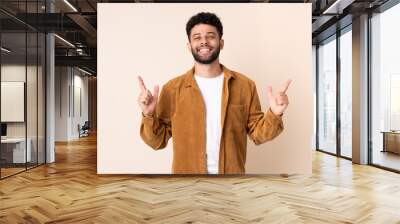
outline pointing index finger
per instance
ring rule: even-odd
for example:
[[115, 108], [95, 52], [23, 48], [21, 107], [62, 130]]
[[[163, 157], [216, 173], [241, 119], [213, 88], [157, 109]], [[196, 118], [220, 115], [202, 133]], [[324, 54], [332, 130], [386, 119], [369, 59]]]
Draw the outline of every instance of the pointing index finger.
[[284, 94], [288, 89], [292, 81], [293, 80], [289, 79], [284, 83], [283, 87], [280, 92]]
[[142, 76], [138, 76], [139, 84], [142, 90], [142, 91], [146, 92], [147, 90], [147, 89], [142, 78], [140, 77]]

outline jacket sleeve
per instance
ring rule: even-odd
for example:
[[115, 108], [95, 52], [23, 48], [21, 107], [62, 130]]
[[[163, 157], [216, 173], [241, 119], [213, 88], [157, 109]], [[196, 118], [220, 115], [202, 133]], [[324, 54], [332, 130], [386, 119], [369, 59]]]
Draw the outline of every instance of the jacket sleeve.
[[283, 130], [283, 124], [282, 117], [274, 114], [269, 107], [265, 114], [261, 109], [260, 103], [255, 84], [252, 82], [251, 98], [249, 111], [249, 115], [247, 125], [247, 132], [252, 141], [257, 145], [261, 144], [273, 139], [280, 134]]
[[140, 130], [141, 137], [145, 143], [155, 150], [164, 149], [167, 145], [169, 140], [172, 136], [171, 121], [173, 102], [172, 94], [167, 85], [165, 85], [162, 89], [158, 100], [155, 113], [150, 116], [145, 116], [141, 112], [142, 120]]

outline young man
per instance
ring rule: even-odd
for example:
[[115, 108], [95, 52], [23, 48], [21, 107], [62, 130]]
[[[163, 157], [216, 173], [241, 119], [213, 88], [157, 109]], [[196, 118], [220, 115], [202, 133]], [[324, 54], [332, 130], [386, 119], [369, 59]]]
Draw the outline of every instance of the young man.
[[142, 111], [142, 121], [140, 131], [141, 136], [145, 143], [156, 150], [165, 148], [169, 139], [173, 136], [173, 156], [172, 173], [177, 174], [240, 174], [245, 173], [245, 167], [247, 144], [247, 134], [258, 145], [274, 138], [283, 131], [282, 115], [288, 105], [288, 99], [286, 92], [291, 81], [287, 81], [277, 95], [273, 95], [270, 85], [267, 90], [270, 108], [264, 113], [261, 109], [255, 83], [244, 75], [230, 70], [219, 62], [219, 51], [224, 48], [223, 28], [219, 19], [214, 13], [197, 13], [187, 22], [186, 29], [189, 41], [187, 46], [194, 58], [194, 66], [184, 74], [171, 80], [165, 84], [158, 97], [159, 87], [155, 85], [153, 94], [147, 89], [141, 77], [138, 77], [141, 90], [138, 101]]

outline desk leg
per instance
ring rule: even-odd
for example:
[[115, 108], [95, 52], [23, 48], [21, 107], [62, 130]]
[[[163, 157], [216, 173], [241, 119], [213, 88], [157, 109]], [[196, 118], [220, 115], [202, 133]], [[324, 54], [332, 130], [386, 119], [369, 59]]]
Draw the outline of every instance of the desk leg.
[[386, 135], [387, 134], [383, 133], [383, 150], [380, 152], [386, 152], [386, 149], [385, 151], [386, 147]]

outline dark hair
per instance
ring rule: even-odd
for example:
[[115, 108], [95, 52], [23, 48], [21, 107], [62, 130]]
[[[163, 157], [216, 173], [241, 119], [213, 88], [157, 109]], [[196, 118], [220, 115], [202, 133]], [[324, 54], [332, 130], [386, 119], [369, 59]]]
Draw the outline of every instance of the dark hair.
[[200, 24], [205, 24], [215, 26], [219, 34], [219, 37], [222, 38], [223, 32], [223, 27], [221, 22], [217, 15], [213, 13], [207, 12], [201, 12], [191, 17], [188, 21], [186, 25], [186, 31], [189, 41], [192, 28], [197, 25]]

